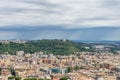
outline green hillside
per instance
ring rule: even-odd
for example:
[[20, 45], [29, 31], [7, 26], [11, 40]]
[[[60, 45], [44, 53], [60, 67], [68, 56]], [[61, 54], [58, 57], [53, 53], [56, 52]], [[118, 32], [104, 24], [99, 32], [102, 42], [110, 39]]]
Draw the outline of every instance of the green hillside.
[[76, 45], [77, 44], [71, 41], [66, 40], [68, 41], [59, 40], [37, 40], [35, 41], [29, 41], [24, 44], [20, 44], [11, 42], [8, 44], [6, 44], [0, 43], [0, 53], [9, 52], [10, 54], [14, 54], [17, 52], [15, 51], [23, 50], [23, 51], [32, 53], [42, 51], [49, 54], [49, 53], [56, 54], [60, 54], [61, 55], [66, 54], [64, 55], [72, 54], [74, 52], [80, 51], [79, 50]]

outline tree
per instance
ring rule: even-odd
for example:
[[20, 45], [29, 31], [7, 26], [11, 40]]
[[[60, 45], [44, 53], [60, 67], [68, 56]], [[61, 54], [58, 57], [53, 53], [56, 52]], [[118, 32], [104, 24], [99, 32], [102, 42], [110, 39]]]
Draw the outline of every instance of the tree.
[[73, 71], [73, 68], [71, 67], [66, 68], [68, 69], [68, 73]]
[[68, 79], [65, 75], [65, 77], [60, 78], [60, 80], [68, 80]]
[[45, 80], [41, 78], [39, 79], [37, 80]]
[[37, 78], [25, 78], [27, 79], [23, 79], [26, 80], [37, 80]]
[[75, 72], [76, 71], [80, 69], [79, 66], [76, 65], [74, 68]]
[[21, 80], [21, 77], [17, 76], [12, 76], [8, 77], [8, 80]]
[[14, 69], [11, 65], [10, 70], [12, 75], [15, 76], [16, 76], [16, 74]]
[[16, 75], [15, 80], [21, 80], [21, 77], [17, 76]]

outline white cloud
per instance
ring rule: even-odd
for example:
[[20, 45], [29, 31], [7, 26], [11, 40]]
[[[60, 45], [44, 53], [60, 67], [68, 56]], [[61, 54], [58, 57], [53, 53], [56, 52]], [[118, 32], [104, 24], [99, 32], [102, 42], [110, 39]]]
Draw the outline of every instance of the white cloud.
[[88, 27], [107, 26], [112, 26], [116, 27], [120, 26], [120, 10], [119, 12], [120, 5], [120, 1], [118, 0], [9, 0], [11, 1], [5, 0], [1, 0], [0, 3], [0, 27], [11, 26], [16, 26], [21, 25], [32, 26], [51, 25], [60, 25], [67, 26], [64, 28], [75, 28]]

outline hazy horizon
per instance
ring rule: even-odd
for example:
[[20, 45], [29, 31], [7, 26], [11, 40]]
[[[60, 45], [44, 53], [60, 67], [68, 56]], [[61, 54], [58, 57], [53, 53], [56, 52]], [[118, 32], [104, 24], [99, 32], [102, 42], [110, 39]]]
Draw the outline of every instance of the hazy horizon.
[[19, 39], [26, 40], [30, 40], [49, 39], [64, 39], [75, 40], [94, 41], [105, 41], [103, 40], [110, 41], [120, 41], [120, 35], [119, 37], [120, 31], [120, 10], [119, 12], [120, 6], [120, 0], [71, 0], [22, 0], [12, 0], [8, 2], [8, 0], [2, 0], [4, 1], [0, 1], [1, 5], [0, 6], [0, 40]]

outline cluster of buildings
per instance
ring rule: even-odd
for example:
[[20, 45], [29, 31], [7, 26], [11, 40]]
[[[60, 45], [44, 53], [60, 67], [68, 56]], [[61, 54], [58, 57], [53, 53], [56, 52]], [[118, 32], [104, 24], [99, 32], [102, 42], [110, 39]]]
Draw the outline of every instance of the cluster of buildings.
[[9, 77], [14, 76], [18, 76], [22, 78], [22, 80], [23, 80], [26, 78], [34, 78], [41, 79], [39, 78], [45, 79], [56, 80], [60, 80], [60, 78], [65, 76], [68, 77], [68, 80], [120, 80], [120, 54], [107, 53], [100, 53], [82, 52], [77, 52], [71, 55], [66, 56], [60, 55], [46, 54], [42, 52], [35, 52], [34, 54], [26, 53], [23, 51], [18, 51], [17, 50], [16, 55], [2, 54], [0, 54], [0, 80], [8, 80]]
[[7, 44], [11, 43], [10, 42], [22, 44], [26, 43], [28, 41], [16, 39], [14, 40], [0, 40], [0, 43]]

